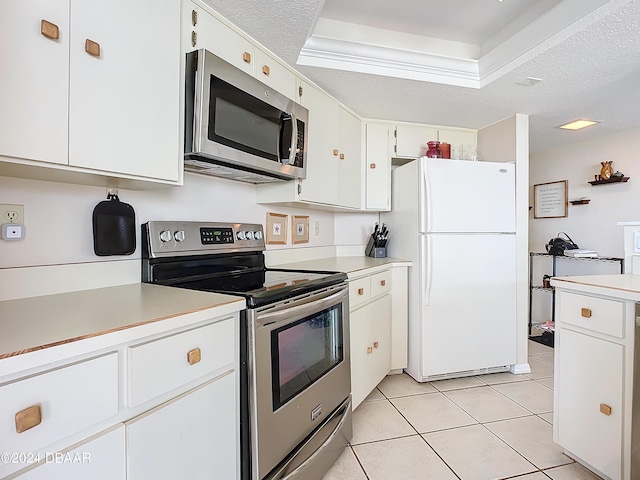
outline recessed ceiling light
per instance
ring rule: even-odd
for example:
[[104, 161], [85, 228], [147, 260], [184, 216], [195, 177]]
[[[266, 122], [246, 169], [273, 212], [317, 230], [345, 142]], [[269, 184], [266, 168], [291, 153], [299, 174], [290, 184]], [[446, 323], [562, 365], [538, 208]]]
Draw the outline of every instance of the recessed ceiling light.
[[596, 124], [601, 122], [584, 119], [579, 119], [560, 126], [558, 128], [566, 129], [571, 130], [577, 130]]

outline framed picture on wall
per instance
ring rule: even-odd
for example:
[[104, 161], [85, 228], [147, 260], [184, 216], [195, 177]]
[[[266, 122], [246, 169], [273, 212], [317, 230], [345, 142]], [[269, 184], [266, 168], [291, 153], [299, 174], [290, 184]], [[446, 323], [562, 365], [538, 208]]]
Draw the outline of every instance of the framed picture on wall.
[[568, 180], [557, 181], [539, 184], [534, 185], [534, 218], [556, 218], [567, 217], [568, 193]]
[[269, 212], [267, 213], [266, 230], [266, 244], [287, 244], [287, 223], [288, 215]]
[[292, 244], [309, 243], [309, 216], [304, 216], [292, 215]]

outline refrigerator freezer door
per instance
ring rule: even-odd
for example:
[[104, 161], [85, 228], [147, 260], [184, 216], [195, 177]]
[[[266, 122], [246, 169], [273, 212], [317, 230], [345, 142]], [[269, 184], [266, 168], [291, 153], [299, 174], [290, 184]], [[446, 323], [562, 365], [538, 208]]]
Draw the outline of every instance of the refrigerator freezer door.
[[420, 213], [420, 224], [419, 229], [420, 233], [441, 232], [515, 232], [515, 164], [476, 161], [478, 162], [441, 159], [433, 159], [424, 157], [419, 159], [420, 165], [420, 196], [423, 207]]
[[515, 235], [487, 234], [431, 234], [420, 236], [421, 277], [420, 312], [422, 342], [421, 359], [423, 380], [430, 376], [456, 373], [516, 364], [516, 319], [515, 300], [516, 294]]

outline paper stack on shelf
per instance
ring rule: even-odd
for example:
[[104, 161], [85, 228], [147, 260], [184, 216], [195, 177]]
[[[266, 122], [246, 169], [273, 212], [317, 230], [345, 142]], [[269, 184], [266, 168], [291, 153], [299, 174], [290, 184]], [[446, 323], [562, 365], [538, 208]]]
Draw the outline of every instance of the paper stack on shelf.
[[565, 256], [580, 257], [596, 257], [598, 256], [596, 251], [592, 250], [584, 249], [573, 249], [569, 250], [565, 250], [564, 253]]

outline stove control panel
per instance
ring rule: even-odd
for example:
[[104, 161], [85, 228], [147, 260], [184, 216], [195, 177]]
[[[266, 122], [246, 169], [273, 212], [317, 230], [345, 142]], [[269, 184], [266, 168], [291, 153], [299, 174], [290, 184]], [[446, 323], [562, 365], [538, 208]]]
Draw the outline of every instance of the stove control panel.
[[208, 244], [234, 244], [233, 228], [223, 228], [201, 227], [200, 232], [201, 241], [203, 245]]
[[227, 223], [199, 222], [180, 222], [150, 221], [142, 226], [146, 245], [143, 254], [151, 258], [160, 256], [242, 251], [260, 251], [265, 249], [265, 245], [262, 224]]

